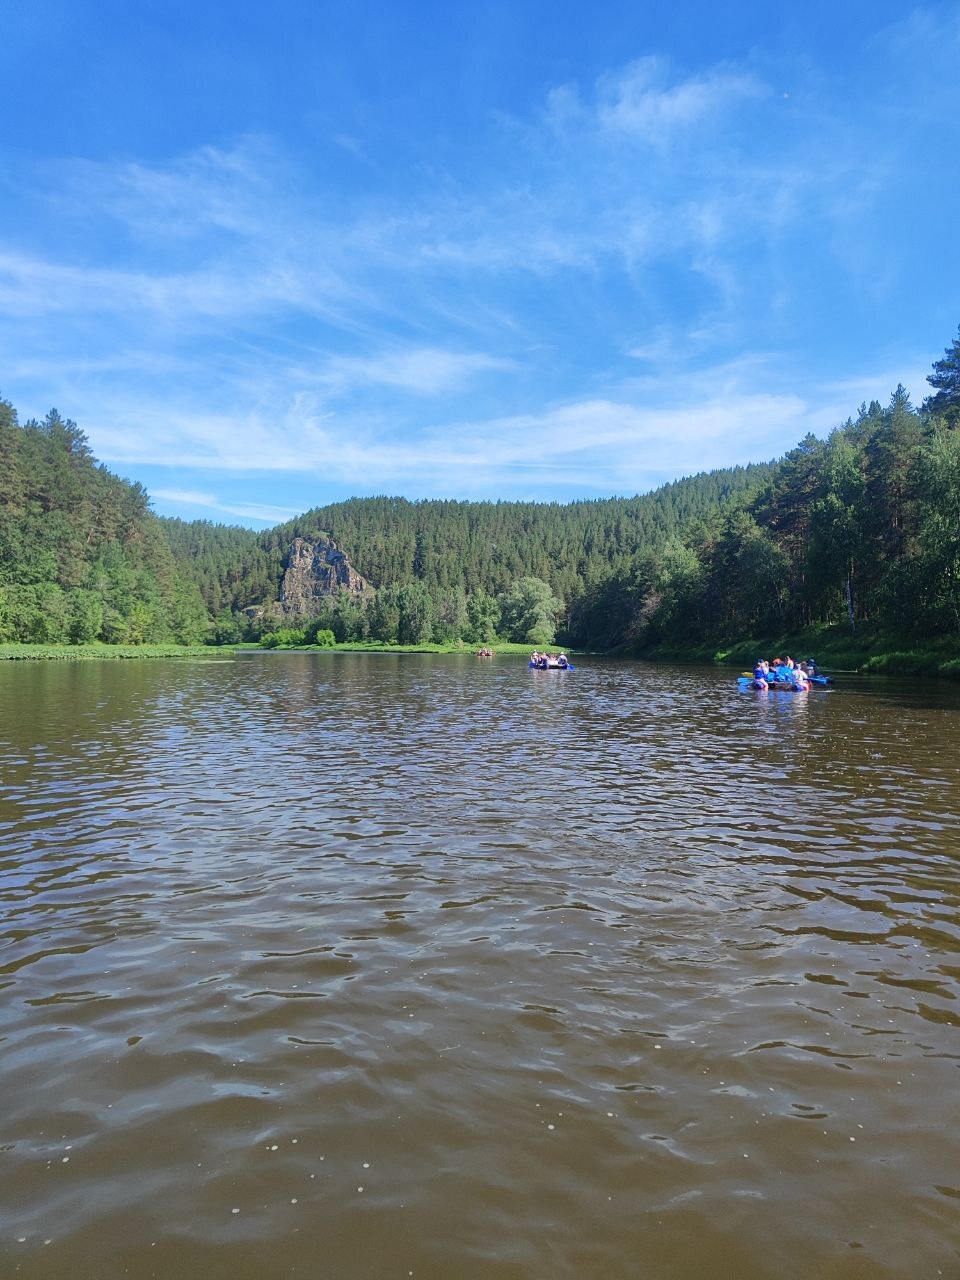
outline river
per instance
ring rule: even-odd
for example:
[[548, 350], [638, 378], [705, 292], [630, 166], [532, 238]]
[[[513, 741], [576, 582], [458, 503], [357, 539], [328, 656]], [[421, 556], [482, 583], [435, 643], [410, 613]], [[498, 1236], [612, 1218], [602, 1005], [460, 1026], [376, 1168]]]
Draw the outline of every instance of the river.
[[274, 1280], [567, 1280], [913, 1280], [960, 1276], [960, 689], [940, 683], [855, 680], [806, 695], [739, 693], [732, 672], [582, 659], [575, 672], [530, 672], [521, 660], [422, 655], [253, 653], [217, 660], [0, 664], [0, 1274], [43, 1280]]

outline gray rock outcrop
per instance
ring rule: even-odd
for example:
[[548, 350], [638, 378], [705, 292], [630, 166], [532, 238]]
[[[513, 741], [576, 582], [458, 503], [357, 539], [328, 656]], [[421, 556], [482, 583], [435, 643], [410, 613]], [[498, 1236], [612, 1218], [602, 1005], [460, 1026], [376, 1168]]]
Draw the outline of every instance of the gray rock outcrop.
[[288, 554], [280, 591], [280, 609], [285, 616], [306, 617], [317, 613], [331, 595], [342, 593], [358, 598], [373, 590], [370, 585], [351, 565], [346, 556], [331, 538], [320, 537], [316, 542], [297, 537], [294, 541]]

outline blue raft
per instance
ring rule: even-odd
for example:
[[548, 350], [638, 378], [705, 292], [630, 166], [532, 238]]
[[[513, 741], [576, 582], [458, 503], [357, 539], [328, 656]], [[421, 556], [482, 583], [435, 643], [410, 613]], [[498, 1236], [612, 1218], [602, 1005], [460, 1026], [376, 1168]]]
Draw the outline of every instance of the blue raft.
[[[773, 679], [772, 674], [767, 679], [768, 688], [775, 691], [800, 692], [804, 691], [799, 688], [792, 679]], [[830, 677], [823, 675], [807, 676], [810, 687], [827, 687], [833, 682]], [[738, 688], [743, 689], [752, 689], [756, 687], [755, 676], [744, 674], [738, 677]]]

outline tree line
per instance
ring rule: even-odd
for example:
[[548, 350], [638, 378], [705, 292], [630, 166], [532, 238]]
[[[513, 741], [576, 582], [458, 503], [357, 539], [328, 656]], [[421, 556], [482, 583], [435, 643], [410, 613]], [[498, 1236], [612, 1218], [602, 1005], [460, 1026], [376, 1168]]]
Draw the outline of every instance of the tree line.
[[691, 646], [790, 634], [812, 624], [843, 624], [855, 635], [860, 628], [913, 642], [960, 634], [960, 335], [928, 377], [935, 392], [916, 410], [904, 386], [898, 385], [886, 407], [871, 401], [823, 440], [809, 434], [779, 462], [772, 475], [753, 493], [736, 494], [665, 539], [657, 549], [639, 549], [630, 563], [599, 579], [572, 603], [568, 629], [570, 641], [601, 647]]
[[[873, 401], [823, 439], [810, 435], [778, 461], [699, 474], [637, 497], [560, 503], [413, 501], [392, 497], [357, 498], [320, 507], [266, 531], [156, 517], [143, 487], [120, 479], [95, 461], [82, 430], [54, 410], [43, 420], [20, 423], [12, 405], [0, 399], [0, 641], [161, 643], [228, 642], [287, 633], [309, 639], [330, 633], [336, 641], [487, 643], [501, 637], [546, 645], [557, 635], [566, 644], [601, 649], [692, 644], [790, 632], [813, 622], [844, 622], [853, 631], [865, 625], [905, 637], [960, 635], [960, 335], [929, 375], [933, 393], [917, 410], [901, 385], [885, 407]], [[362, 599], [333, 597], [303, 628], [293, 627], [274, 607], [292, 539], [331, 536], [376, 590]]]
[[82, 430], [53, 410], [43, 420], [19, 424], [12, 405], [0, 399], [0, 640], [40, 643], [79, 643], [97, 640], [115, 643], [195, 643], [205, 638], [210, 620], [196, 584], [179, 570], [163, 524], [151, 511], [144, 487], [120, 479], [95, 461]]

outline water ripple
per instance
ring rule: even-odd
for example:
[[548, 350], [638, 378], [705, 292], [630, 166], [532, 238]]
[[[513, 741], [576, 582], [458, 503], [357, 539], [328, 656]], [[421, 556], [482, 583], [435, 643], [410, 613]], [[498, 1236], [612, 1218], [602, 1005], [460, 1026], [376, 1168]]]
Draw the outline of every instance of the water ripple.
[[290, 1276], [314, 1270], [353, 1277], [619, 1277], [690, 1278], [721, 1273], [756, 1280], [806, 1272], [853, 1280], [960, 1274], [954, 1134], [958, 1116], [960, 704], [954, 691], [883, 682], [790, 699], [739, 694], [726, 674], [588, 661], [558, 679], [533, 679], [519, 660], [263, 653], [228, 663], [30, 664], [32, 671], [0, 671], [1, 1090], [0, 1255], [23, 1276]]

